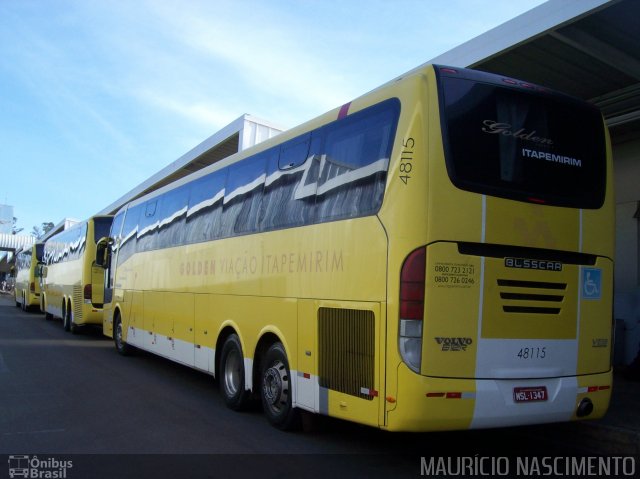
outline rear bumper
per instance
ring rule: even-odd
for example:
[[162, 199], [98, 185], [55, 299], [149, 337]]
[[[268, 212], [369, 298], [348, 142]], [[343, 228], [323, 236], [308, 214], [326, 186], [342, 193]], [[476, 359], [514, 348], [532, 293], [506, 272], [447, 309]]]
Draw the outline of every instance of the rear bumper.
[[[398, 371], [398, 392], [395, 407], [387, 413], [387, 429], [401, 431], [423, 431], [502, 427], [576, 420], [577, 407], [583, 399], [587, 398], [593, 403], [593, 412], [582, 419], [595, 419], [603, 416], [608, 408], [611, 394], [612, 372], [575, 377], [514, 380], [510, 379], [460, 379], [434, 378], [417, 375], [401, 364]], [[547, 400], [517, 403], [514, 399], [514, 387], [539, 387], [546, 386]]]

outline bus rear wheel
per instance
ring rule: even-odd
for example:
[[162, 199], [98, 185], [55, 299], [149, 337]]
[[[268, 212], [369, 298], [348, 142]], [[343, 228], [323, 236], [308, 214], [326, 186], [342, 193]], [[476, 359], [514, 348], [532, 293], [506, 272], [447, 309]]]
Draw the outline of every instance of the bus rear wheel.
[[236, 334], [232, 334], [225, 340], [221, 353], [219, 367], [219, 373], [220, 389], [226, 405], [231, 409], [237, 411], [245, 409], [249, 402], [250, 398], [250, 392], [245, 389], [245, 381], [244, 358], [241, 345], [239, 338]]
[[264, 411], [270, 423], [277, 428], [283, 430], [291, 430], [300, 428], [300, 411], [292, 407], [292, 380], [287, 357], [284, 347], [279, 341], [269, 347], [262, 362], [263, 366], [261, 377], [260, 391]]
[[69, 309], [67, 306], [67, 302], [63, 299], [62, 313], [63, 327], [64, 331], [69, 331], [70, 329], [70, 316]]

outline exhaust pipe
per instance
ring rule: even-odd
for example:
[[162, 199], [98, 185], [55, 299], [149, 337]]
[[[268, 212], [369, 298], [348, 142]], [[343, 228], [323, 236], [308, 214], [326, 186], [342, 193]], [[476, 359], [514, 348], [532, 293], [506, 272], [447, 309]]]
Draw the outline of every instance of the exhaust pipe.
[[588, 398], [583, 398], [579, 404], [576, 412], [576, 416], [581, 418], [590, 415], [593, 411], [594, 407], [592, 401]]

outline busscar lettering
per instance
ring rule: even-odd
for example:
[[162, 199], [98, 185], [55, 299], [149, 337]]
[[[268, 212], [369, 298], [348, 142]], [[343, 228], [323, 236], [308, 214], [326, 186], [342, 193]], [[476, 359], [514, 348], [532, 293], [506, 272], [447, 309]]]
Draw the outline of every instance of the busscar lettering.
[[528, 269], [552, 271], [562, 271], [562, 263], [557, 261], [540, 260], [517, 258], [507, 257], [504, 261], [504, 265], [509, 268]]

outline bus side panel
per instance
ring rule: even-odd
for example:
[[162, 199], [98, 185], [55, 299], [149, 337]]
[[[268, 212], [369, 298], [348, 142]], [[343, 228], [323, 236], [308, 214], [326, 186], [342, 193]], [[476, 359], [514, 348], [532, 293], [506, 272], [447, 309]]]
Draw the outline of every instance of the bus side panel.
[[580, 291], [579, 308], [581, 313], [578, 334], [578, 345], [577, 374], [590, 374], [609, 371], [611, 367], [611, 349], [613, 345], [612, 329], [613, 293], [613, 264], [609, 259], [599, 258], [594, 266], [586, 266], [581, 268], [579, 277]]
[[402, 106], [391, 160], [387, 177], [387, 185], [383, 204], [378, 216], [388, 236], [387, 293], [385, 339], [385, 397], [390, 397], [393, 401], [386, 401], [386, 411], [394, 410], [400, 405], [396, 402], [398, 391], [398, 368], [402, 362], [398, 348], [399, 336], [399, 326], [398, 321], [400, 288], [399, 284], [401, 268], [408, 254], [417, 248], [424, 246], [427, 241], [427, 199], [429, 174], [427, 156], [430, 146], [426, 133], [428, 124], [433, 119], [424, 115], [429, 111], [429, 100], [425, 94], [427, 85], [431, 81], [425, 76], [421, 75], [399, 85], [389, 93], [400, 98]]
[[194, 357], [194, 367], [203, 371], [216, 375], [215, 366], [216, 333], [219, 329], [216, 327], [217, 321], [213, 314], [215, 309], [211, 302], [211, 296], [202, 294], [194, 294], [194, 340], [195, 344]]
[[146, 336], [151, 334], [144, 330], [144, 313], [143, 308], [144, 306], [143, 291], [123, 290], [122, 312], [123, 338], [126, 342], [138, 347], [145, 348], [146, 343], [150, 340]]
[[476, 358], [478, 331], [478, 317], [481, 299], [480, 294], [482, 265], [479, 257], [460, 256], [456, 243], [440, 242], [429, 246], [427, 250], [426, 278], [427, 282], [425, 297], [426, 308], [423, 334], [422, 373], [426, 375], [449, 377], [473, 378], [476, 374]]
[[239, 336], [243, 349], [247, 387], [255, 391], [260, 385], [252, 383], [252, 377], [259, 378], [259, 371], [256, 376], [251, 374], [256, 360], [255, 353], [259, 342], [266, 334], [270, 334], [282, 342], [288, 355], [289, 365], [293, 377], [298, 366], [297, 331], [297, 299], [286, 298], [205, 294], [196, 294], [193, 299], [194, 303], [194, 332], [192, 342], [195, 341], [195, 353], [194, 367], [216, 374], [214, 361], [217, 347], [222, 347], [223, 343], [218, 344], [221, 334], [225, 328], [230, 328]]

